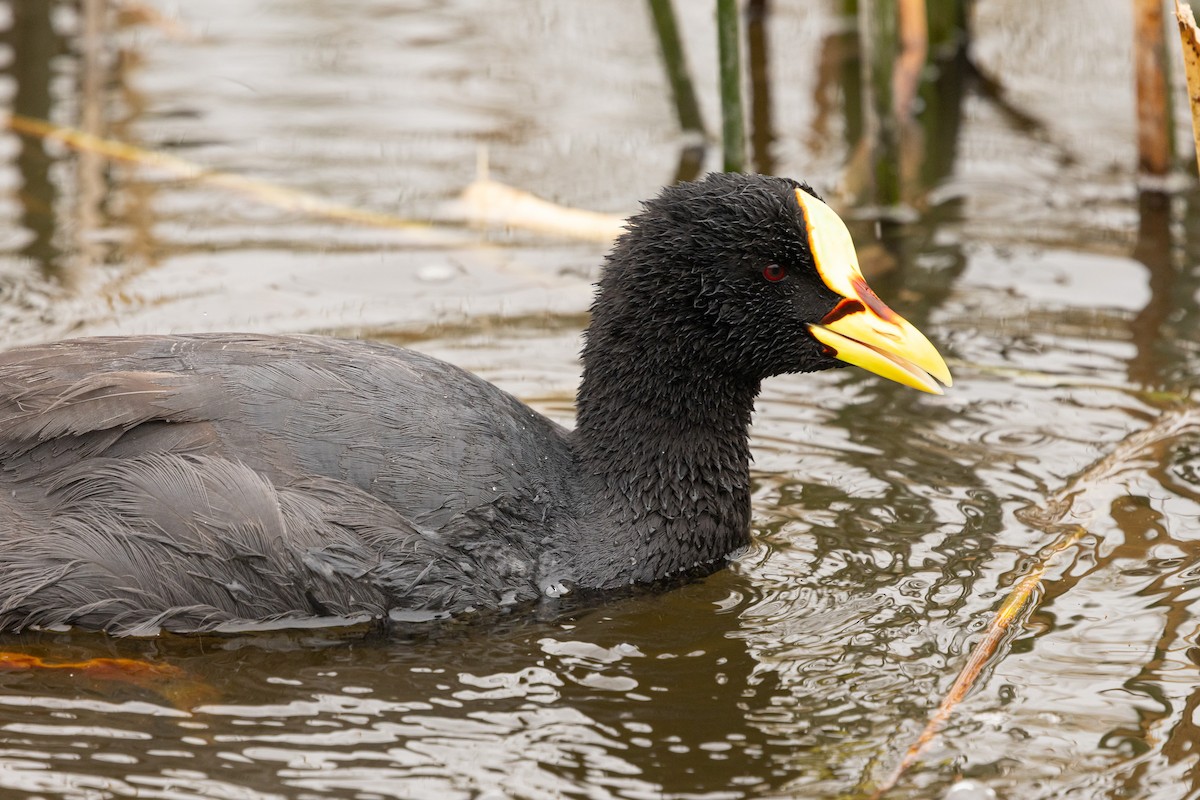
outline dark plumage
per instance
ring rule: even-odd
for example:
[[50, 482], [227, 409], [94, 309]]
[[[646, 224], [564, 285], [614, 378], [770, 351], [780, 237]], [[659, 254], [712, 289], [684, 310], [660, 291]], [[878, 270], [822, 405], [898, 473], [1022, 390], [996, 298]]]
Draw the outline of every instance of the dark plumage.
[[[477, 376], [421, 354], [380, 344], [309, 336], [207, 335], [84, 339], [23, 348], [0, 354], [0, 629], [69, 625], [127, 633], [295, 623], [310, 617], [405, 619], [504, 607], [579, 588], [600, 590], [720, 567], [729, 553], [747, 543], [749, 526], [748, 425], [762, 378], [839, 366], [833, 351], [808, 332], [843, 300], [818, 274], [794, 182], [755, 176], [715, 175], [701, 182], [670, 187], [634, 218], [606, 261], [584, 346], [577, 429], [568, 432]], [[763, 279], [766, 265], [785, 267], [786, 280]]]

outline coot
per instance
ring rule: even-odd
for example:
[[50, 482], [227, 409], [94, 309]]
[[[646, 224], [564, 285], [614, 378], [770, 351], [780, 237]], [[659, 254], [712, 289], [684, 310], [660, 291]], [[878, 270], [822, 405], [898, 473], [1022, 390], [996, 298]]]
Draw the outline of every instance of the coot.
[[844, 223], [804, 184], [774, 177], [716, 174], [666, 189], [633, 217], [603, 266], [587, 331], [575, 430], [567, 431], [481, 378], [425, 355], [381, 344], [321, 337], [232, 334], [80, 339], [18, 349], [0, 355], [0, 631], [68, 625], [126, 635], [305, 624], [318, 620], [409, 620], [507, 607], [562, 593], [599, 591], [716, 570], [748, 539], [750, 504], [748, 429], [760, 382], [771, 375], [820, 370], [851, 363], [930, 393], [952, 379], [929, 340], [880, 301], [864, 283]]

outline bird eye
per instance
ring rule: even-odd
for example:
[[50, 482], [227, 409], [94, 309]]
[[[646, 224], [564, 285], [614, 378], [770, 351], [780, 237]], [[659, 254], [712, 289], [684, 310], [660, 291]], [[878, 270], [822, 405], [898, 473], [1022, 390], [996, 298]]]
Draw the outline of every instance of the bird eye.
[[764, 268], [762, 273], [764, 278], [770, 282], [777, 282], [783, 279], [786, 275], [786, 270], [783, 266], [776, 264], [770, 264]]

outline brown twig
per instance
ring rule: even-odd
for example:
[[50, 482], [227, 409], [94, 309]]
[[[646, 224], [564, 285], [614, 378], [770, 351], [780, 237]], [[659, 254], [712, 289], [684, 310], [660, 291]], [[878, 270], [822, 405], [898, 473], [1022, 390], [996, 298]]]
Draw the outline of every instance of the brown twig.
[[908, 748], [903, 758], [870, 797], [877, 800], [894, 787], [940, 732], [955, 709], [967, 695], [1015, 621], [1025, 612], [1035, 607], [1034, 594], [1045, 573], [1059, 554], [1079, 541], [1096, 510], [1088, 501], [1088, 493], [1108, 484], [1121, 472], [1130, 468], [1132, 463], [1149, 457], [1163, 445], [1190, 431], [1200, 428], [1200, 413], [1189, 407], [1166, 412], [1148, 427], [1130, 435], [1038, 506], [1031, 506], [1018, 513], [1018, 518], [1026, 524], [1044, 532], [1057, 534], [1058, 538], [1040, 553], [1036, 566], [1014, 586], [997, 612], [984, 635], [973, 647], [966, 664], [914, 743]]

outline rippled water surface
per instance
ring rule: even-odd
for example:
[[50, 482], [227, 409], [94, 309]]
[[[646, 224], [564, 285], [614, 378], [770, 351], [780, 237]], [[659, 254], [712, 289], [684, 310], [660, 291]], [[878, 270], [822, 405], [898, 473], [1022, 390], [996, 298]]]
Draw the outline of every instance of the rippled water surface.
[[[1042, 523], [1056, 508], [1086, 530], [1051, 562], [1037, 595], [932, 748], [889, 797], [938, 798], [958, 777], [973, 777], [1006, 798], [1200, 798], [1200, 440], [1187, 397], [1199, 365], [1200, 227], [1195, 190], [1137, 191], [1128, 3], [979, 1], [971, 51], [983, 75], [949, 61], [925, 90], [921, 134], [900, 210], [881, 214], [852, 185], [859, 150], [854, 27], [827, 3], [776, 2], [766, 26], [771, 141], [755, 150], [756, 168], [809, 179], [847, 213], [878, 293], [920, 325], [950, 358], [957, 385], [935, 398], [850, 370], [769, 381], [756, 412], [754, 545], [723, 572], [669, 593], [618, 598], [601, 607], [381, 638], [358, 630], [125, 640], [69, 632], [0, 637], [0, 648], [65, 667], [0, 670], [0, 796], [34, 798], [825, 798], [867, 796], [915, 739], [1006, 594], [1063, 530]], [[635, 0], [255, 2], [84, 4], [7, 1], [0, 92], [4, 108], [340, 205], [438, 225], [394, 230], [305, 213], [269, 192], [180, 175], [178, 165], [138, 163], [11, 132], [0, 135], [0, 329], [10, 345], [76, 334], [199, 330], [322, 331], [402, 343], [465, 365], [569, 424], [581, 328], [605, 242], [462, 223], [461, 191], [477, 177], [484, 150], [492, 178], [563, 205], [623, 216], [675, 177], [682, 147], [647, 11]], [[714, 34], [708, 4], [675, 2], [710, 129], [716, 127]], [[1130, 449], [1130, 436], [1173, 415], [1186, 423], [1151, 446]], [[139, 659], [155, 669], [71, 667], [99, 657]]]

